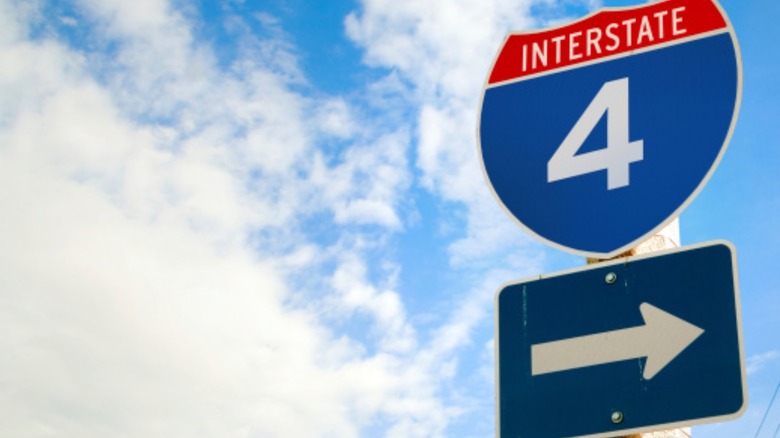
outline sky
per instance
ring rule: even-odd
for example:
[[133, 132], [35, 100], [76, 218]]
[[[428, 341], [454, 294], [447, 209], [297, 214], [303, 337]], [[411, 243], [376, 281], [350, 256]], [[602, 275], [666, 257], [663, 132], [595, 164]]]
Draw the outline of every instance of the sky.
[[[494, 294], [503, 283], [584, 265], [584, 259], [544, 245], [527, 234], [502, 212], [482, 176], [476, 145], [476, 116], [487, 72], [506, 32], [564, 24], [603, 6], [638, 5], [639, 0], [456, 0], [437, 2], [413, 0], [201, 0], [0, 0], [0, 393], [0, 437], [135, 437], [140, 436], [239, 437], [485, 437], [494, 435]], [[771, 437], [780, 425], [780, 399], [768, 409], [780, 377], [780, 226], [780, 129], [777, 113], [780, 106], [779, 3], [773, 0], [722, 0], [740, 42], [744, 72], [743, 104], [730, 146], [710, 182], [679, 218], [684, 245], [726, 238], [737, 247], [750, 405], [740, 420], [693, 428], [695, 438]]]

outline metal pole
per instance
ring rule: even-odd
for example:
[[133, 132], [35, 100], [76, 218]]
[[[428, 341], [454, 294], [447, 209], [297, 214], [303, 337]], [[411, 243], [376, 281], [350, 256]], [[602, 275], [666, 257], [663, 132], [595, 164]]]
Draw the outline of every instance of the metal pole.
[[[680, 246], [680, 237], [679, 220], [676, 219], [658, 233], [636, 247], [614, 258], [617, 258], [649, 253], [666, 249], [676, 248]], [[618, 438], [692, 438], [692, 433], [690, 428], [678, 429], [617, 437]], [[591, 264], [601, 262], [607, 260], [601, 259], [594, 259], [588, 258], [586, 263]]]

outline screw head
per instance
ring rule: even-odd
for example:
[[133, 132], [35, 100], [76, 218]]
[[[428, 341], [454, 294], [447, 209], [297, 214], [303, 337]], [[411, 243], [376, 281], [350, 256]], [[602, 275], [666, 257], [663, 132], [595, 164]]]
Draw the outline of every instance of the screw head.
[[622, 412], [618, 411], [616, 411], [611, 414], [611, 420], [614, 424], [618, 424], [622, 422], [624, 420], [624, 416]]
[[613, 272], [609, 272], [611, 273], [606, 274], [605, 279], [606, 283], [609, 284], [614, 284], [617, 280], [617, 274]]

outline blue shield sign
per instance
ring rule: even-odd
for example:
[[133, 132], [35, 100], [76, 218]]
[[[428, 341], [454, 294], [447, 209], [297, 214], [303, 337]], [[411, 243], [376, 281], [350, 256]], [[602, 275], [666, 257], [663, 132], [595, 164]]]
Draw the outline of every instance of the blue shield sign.
[[721, 241], [646, 256], [605, 263], [506, 285], [497, 295], [498, 436], [545, 438], [574, 437], [611, 437], [731, 419], [743, 414], [747, 399], [735, 252], [731, 244]]
[[732, 26], [716, 0], [667, 0], [633, 8], [603, 10], [571, 25], [537, 32], [509, 34], [499, 52], [484, 90], [478, 129], [480, 157], [488, 182], [501, 205], [530, 233], [545, 242], [563, 250], [591, 257], [610, 258], [637, 245], [673, 220], [692, 201], [711, 176], [724, 153], [736, 122], [741, 95], [741, 58]]

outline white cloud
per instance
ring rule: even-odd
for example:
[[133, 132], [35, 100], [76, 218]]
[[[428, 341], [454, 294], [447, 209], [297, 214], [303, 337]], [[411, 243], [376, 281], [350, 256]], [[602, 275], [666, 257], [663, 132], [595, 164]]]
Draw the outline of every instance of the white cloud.
[[355, 134], [357, 128], [348, 103], [343, 99], [336, 98], [326, 101], [318, 110], [316, 116], [318, 120], [318, 124], [324, 134], [333, 136], [337, 138], [349, 138]]
[[[439, 364], [440, 374], [452, 377], [459, 374], [460, 362], [457, 352], [474, 343], [477, 331], [492, 325], [491, 311], [493, 295], [497, 287], [508, 280], [539, 274], [544, 271], [544, 253], [540, 244], [536, 243], [507, 217], [491, 194], [482, 173], [478, 157], [476, 131], [478, 106], [483, 85], [494, 56], [507, 32], [527, 28], [541, 24], [531, 12], [540, 6], [549, 9], [550, 15], [559, 16], [563, 8], [556, 2], [525, 0], [500, 0], [492, 1], [462, 0], [439, 3], [412, 1], [363, 0], [359, 11], [350, 14], [345, 22], [348, 35], [365, 50], [366, 63], [390, 70], [392, 76], [410, 84], [413, 91], [409, 101], [415, 104], [414, 132], [416, 141], [414, 153], [421, 183], [433, 193], [451, 202], [454, 220], [465, 222], [465, 235], [459, 236], [449, 245], [450, 265], [462, 273], [465, 287], [452, 297], [452, 310], [432, 333], [431, 348], [421, 355]], [[492, 408], [464, 396], [458, 407], [490, 415]], [[477, 371], [479, 387], [487, 374], [483, 365]], [[583, 1], [573, 3], [587, 7], [595, 3]]]
[[0, 398], [7, 417], [0, 428], [9, 435], [102, 436], [178, 435], [199, 436], [239, 434], [250, 425], [259, 436], [311, 435], [356, 436], [355, 428], [341, 410], [347, 409], [349, 392], [361, 389], [339, 379], [338, 373], [318, 368], [318, 355], [329, 354], [327, 334], [310, 315], [286, 311], [279, 306], [285, 290], [279, 278], [245, 252], [219, 253], [181, 224], [151, 224], [129, 218], [102, 195], [84, 184], [39, 174], [40, 168], [4, 156], [2, 170], [4, 220], [1, 282], [3, 319], [13, 329], [2, 337], [3, 351], [8, 352], [0, 369], [5, 397]]
[[[37, 14], [37, 4], [32, 2], [10, 1], [5, 1], [0, 4], [0, 44], [5, 44], [10, 42], [14, 42], [21, 38], [26, 31], [25, 26], [25, 22]], [[22, 20], [16, 20], [17, 17]]]
[[461, 0], [442, 3], [417, 2], [410, 0], [397, 1], [377, 0], [362, 1], [362, 12], [348, 16], [346, 23], [348, 33], [356, 41], [365, 47], [367, 61], [378, 65], [398, 68], [428, 95], [469, 97], [476, 80], [477, 88], [484, 81], [489, 63], [496, 51], [508, 27], [523, 28], [531, 24], [530, 11], [533, 0], [499, 0], [487, 2], [472, 0]]
[[375, 323], [375, 332], [381, 338], [378, 347], [380, 351], [394, 353], [412, 353], [417, 345], [416, 336], [413, 329], [408, 322], [399, 295], [394, 290], [378, 290], [366, 280], [366, 268], [364, 263], [351, 254], [341, 262], [333, 275], [332, 284], [337, 294], [337, 305], [343, 307], [346, 312], [365, 312], [371, 315]]
[[59, 21], [64, 25], [70, 27], [78, 27], [78, 22], [74, 17], [68, 16], [61, 16], [60, 18], [59, 16]]
[[[458, 0], [442, 4], [409, 0], [400, 1], [364, 0], [360, 11], [349, 15], [346, 21], [347, 34], [366, 50], [365, 60], [371, 64], [396, 70], [414, 85], [420, 104], [416, 129], [419, 140], [416, 151], [418, 168], [422, 171], [422, 181], [429, 188], [447, 199], [466, 205], [466, 236], [451, 246], [452, 260], [456, 263], [512, 252], [539, 252], [541, 247], [535, 244], [496, 207], [480, 169], [476, 141], [477, 113], [481, 90], [493, 59], [507, 32], [524, 29], [540, 23], [531, 15], [534, 8], [541, 6], [560, 13], [561, 6], [553, 2], [529, 0], [497, 0], [488, 2], [475, 0]], [[582, 0], [584, 6], [593, 7], [595, 3]]]
[[771, 363], [775, 361], [780, 358], [780, 351], [775, 350], [771, 350], [763, 353], [753, 355], [747, 358], [747, 373], [750, 375], [755, 374], [762, 370], [766, 365]]
[[[42, 17], [10, 2], [0, 2], [0, 22], [5, 23], [1, 49], [0, 110], [0, 315], [5, 327], [0, 337], [0, 408], [4, 413], [0, 434], [14, 436], [358, 436], [362, 429], [387, 421], [388, 436], [440, 436], [446, 428], [447, 410], [439, 398], [435, 366], [415, 360], [415, 336], [397, 292], [371, 284], [364, 274], [360, 247], [348, 248], [332, 278], [340, 305], [369, 314], [377, 326], [379, 351], [327, 328], [318, 312], [288, 305], [293, 293], [283, 275], [325, 264], [318, 244], [303, 240], [299, 221], [314, 212], [331, 211], [333, 224], [372, 224], [391, 231], [403, 226], [397, 208], [409, 183], [406, 155], [408, 136], [403, 130], [355, 139], [353, 116], [344, 103], [332, 99], [320, 105], [325, 111], [311, 116], [301, 109], [312, 100], [287, 88], [296, 73], [259, 58], [242, 58], [227, 68], [218, 67], [207, 47], [196, 41], [186, 19], [160, 2], [84, 2], [78, 10], [93, 21], [95, 41], [116, 44], [116, 58], [80, 50], [46, 37], [32, 40], [26, 36], [25, 25]], [[313, 137], [318, 134], [359, 142], [329, 163]], [[258, 230], [293, 238], [280, 249], [249, 246], [250, 236]]]
[[328, 167], [323, 158], [314, 161], [311, 182], [321, 189], [319, 202], [333, 210], [336, 223], [378, 224], [393, 229], [399, 229], [402, 225], [395, 208], [401, 201], [401, 195], [409, 186], [410, 180], [406, 156], [410, 137], [402, 131], [385, 134], [378, 138], [370, 140], [365, 145], [359, 144], [346, 151], [335, 166]]

